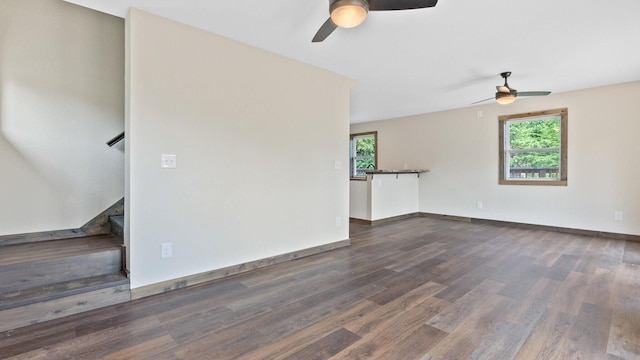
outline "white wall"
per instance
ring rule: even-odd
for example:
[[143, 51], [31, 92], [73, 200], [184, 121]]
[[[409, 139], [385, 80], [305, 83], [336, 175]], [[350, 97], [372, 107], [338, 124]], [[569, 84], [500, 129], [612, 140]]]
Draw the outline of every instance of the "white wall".
[[124, 23], [121, 19], [56, 0], [1, 0], [0, 6], [0, 235], [78, 228], [121, 198], [123, 194], [124, 160], [123, 147], [109, 148], [104, 143], [123, 130]]
[[[351, 133], [378, 130], [379, 168], [402, 168], [403, 164], [408, 164], [409, 168], [426, 168], [432, 171], [420, 177], [420, 212], [441, 214], [630, 234], [640, 235], [640, 157], [640, 142], [638, 138], [640, 131], [640, 81], [533, 98], [521, 98], [511, 105], [501, 106], [494, 103], [455, 110], [352, 125]], [[498, 116], [502, 115], [558, 108], [567, 107], [569, 115], [568, 148], [568, 187], [498, 185]], [[624, 211], [624, 221], [614, 221], [613, 215], [615, 210]], [[476, 201], [483, 201], [484, 208], [476, 209]]]
[[419, 206], [419, 179], [417, 174], [377, 174], [373, 175], [367, 175], [368, 179], [370, 195], [370, 220], [378, 220], [402, 215], [411, 214], [418, 212]]
[[349, 216], [352, 218], [364, 220], [371, 220], [371, 209], [370, 205], [371, 201], [371, 195], [369, 189], [370, 182], [358, 180], [350, 180], [349, 203]]
[[[127, 20], [128, 68], [127, 143], [128, 171], [126, 175], [129, 221], [128, 237], [132, 288], [226, 267], [297, 250], [348, 239], [348, 212], [349, 182], [348, 177], [349, 91], [352, 81], [323, 70], [137, 10], [132, 8]], [[160, 168], [160, 154], [177, 154], [177, 168], [170, 170]], [[164, 241], [173, 243], [173, 257], [161, 259], [161, 245]], [[334, 160], [340, 160], [344, 166], [338, 170], [334, 169]], [[341, 217], [343, 226], [336, 227], [336, 217]]]
[[419, 211], [419, 179], [417, 174], [375, 174], [373, 175], [368, 175], [366, 181], [360, 181], [354, 180], [350, 181], [350, 218], [372, 221], [390, 218], [403, 215], [413, 214]]

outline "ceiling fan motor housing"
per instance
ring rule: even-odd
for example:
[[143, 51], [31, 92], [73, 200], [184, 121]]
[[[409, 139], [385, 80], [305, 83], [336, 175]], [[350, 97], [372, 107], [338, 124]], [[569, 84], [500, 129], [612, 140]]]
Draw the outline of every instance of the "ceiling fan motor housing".
[[345, 28], [350, 28], [359, 25], [365, 18], [369, 10], [369, 3], [365, 0], [330, 0], [330, 7], [329, 9], [332, 21], [338, 26]]
[[507, 92], [496, 92], [496, 99], [498, 99], [504, 97], [513, 97], [517, 96], [517, 91], [513, 89], [509, 91], [511, 92], [505, 93]]

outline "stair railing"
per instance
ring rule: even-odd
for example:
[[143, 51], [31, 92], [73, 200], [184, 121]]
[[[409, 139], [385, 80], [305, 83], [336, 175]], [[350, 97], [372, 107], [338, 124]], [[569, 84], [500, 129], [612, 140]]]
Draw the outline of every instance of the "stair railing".
[[121, 141], [125, 138], [125, 132], [123, 131], [122, 133], [116, 136], [110, 140], [106, 143], [109, 147], [113, 147], [116, 144]]

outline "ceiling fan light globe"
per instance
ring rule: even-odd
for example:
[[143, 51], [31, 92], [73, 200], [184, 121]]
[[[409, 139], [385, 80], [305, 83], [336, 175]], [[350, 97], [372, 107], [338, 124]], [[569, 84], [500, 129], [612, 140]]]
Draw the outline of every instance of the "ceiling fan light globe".
[[368, 12], [368, 3], [363, 0], [338, 0], [331, 3], [330, 8], [331, 19], [337, 26], [345, 28], [351, 28], [360, 25], [366, 17]]
[[511, 93], [507, 93], [497, 92], [496, 95], [496, 102], [499, 104], [504, 105], [512, 103], [516, 100], [516, 96], [515, 95]]

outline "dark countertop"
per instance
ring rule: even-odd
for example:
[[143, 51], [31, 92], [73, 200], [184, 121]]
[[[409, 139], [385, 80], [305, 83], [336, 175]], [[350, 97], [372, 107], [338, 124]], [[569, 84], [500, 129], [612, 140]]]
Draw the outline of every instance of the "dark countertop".
[[371, 170], [364, 172], [368, 175], [383, 174], [418, 174], [423, 173], [431, 171], [427, 169], [415, 169], [395, 170], [381, 169], [379, 170]]

